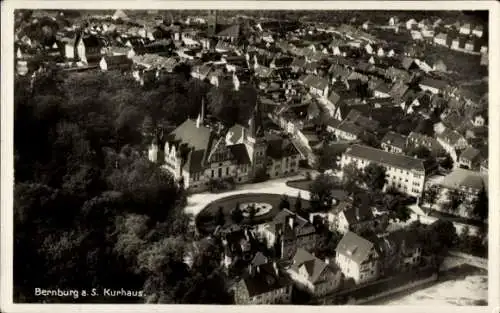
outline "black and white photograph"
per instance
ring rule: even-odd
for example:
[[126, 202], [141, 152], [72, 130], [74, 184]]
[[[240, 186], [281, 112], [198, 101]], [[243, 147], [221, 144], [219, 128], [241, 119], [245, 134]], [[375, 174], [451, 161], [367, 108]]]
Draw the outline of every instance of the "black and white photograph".
[[[11, 206], [1, 210], [12, 210], [10, 236], [1, 236], [11, 244], [11, 300], [15, 304], [149, 304], [342, 306], [347, 305], [457, 307], [498, 305], [489, 301], [489, 252], [491, 245], [489, 205], [498, 190], [490, 186], [489, 164], [490, 122], [499, 123], [490, 108], [489, 65], [491, 61], [490, 10], [438, 10], [396, 9], [339, 10], [317, 7], [288, 9], [285, 3], [272, 9], [232, 9], [233, 1], [224, 9], [204, 5], [181, 10], [169, 7], [139, 8], [17, 8], [13, 10], [12, 59], [11, 71], [12, 103], [2, 101], [2, 123], [11, 118], [12, 146], [5, 150], [2, 130], [2, 163], [7, 152], [12, 160]], [[3, 106], [11, 106], [12, 116], [5, 116]]]

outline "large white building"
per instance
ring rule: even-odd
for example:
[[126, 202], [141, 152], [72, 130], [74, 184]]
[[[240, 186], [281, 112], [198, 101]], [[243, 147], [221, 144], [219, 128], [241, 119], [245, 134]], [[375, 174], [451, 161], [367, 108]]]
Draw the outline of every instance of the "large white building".
[[341, 163], [342, 168], [351, 163], [355, 164], [359, 169], [363, 169], [371, 163], [375, 163], [386, 168], [386, 176], [387, 182], [386, 187], [392, 186], [401, 192], [416, 197], [420, 196], [424, 188], [425, 176], [426, 174], [424, 160], [414, 158], [399, 154], [392, 153], [366, 146], [356, 144], [347, 149], [342, 156]]

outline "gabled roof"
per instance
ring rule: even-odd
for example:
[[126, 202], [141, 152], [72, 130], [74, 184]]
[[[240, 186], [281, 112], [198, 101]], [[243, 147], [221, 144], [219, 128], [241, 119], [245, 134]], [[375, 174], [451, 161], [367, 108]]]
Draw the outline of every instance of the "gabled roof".
[[410, 170], [425, 171], [423, 160], [406, 156], [405, 155], [395, 154], [363, 145], [355, 144], [350, 147], [345, 151], [345, 155], [364, 159], [385, 165], [401, 168], [406, 170]]
[[235, 24], [223, 30], [216, 35], [218, 37], [223, 37], [238, 38], [240, 34], [240, 26], [239, 24]]
[[283, 288], [292, 284], [292, 281], [285, 275], [276, 275], [275, 271], [272, 263], [267, 263], [259, 266], [259, 271], [254, 274], [243, 279], [243, 282], [247, 289], [250, 297], [253, 297], [257, 295], [263, 294], [279, 289]]
[[292, 270], [298, 272], [303, 265], [308, 273], [308, 280], [314, 284], [319, 282], [319, 279], [322, 273], [326, 270], [336, 272], [339, 270], [336, 266], [327, 264], [302, 248], [299, 248], [293, 258]]
[[468, 188], [479, 190], [483, 187], [487, 189], [488, 176], [485, 174], [460, 168], [455, 168], [451, 173], [444, 177], [440, 184], [444, 187], [453, 189]]
[[347, 232], [343, 237], [338, 244], [336, 250], [337, 253], [341, 254], [350, 259], [355, 263], [359, 264], [365, 261], [368, 257], [370, 252], [374, 246], [372, 242], [371, 242], [366, 239], [359, 236], [353, 232]]
[[382, 138], [382, 143], [384, 143], [401, 148], [403, 149], [406, 145], [407, 138], [403, 135], [396, 133], [392, 131], [390, 131]]
[[360, 205], [355, 206], [357, 207], [348, 206], [343, 212], [344, 215], [349, 225], [354, 225], [361, 222], [373, 220], [374, 216], [372, 210], [368, 206]]
[[431, 87], [439, 89], [444, 89], [450, 85], [445, 81], [436, 79], [434, 79], [429, 77], [425, 77], [420, 81], [420, 85]]
[[269, 157], [275, 159], [280, 159], [291, 156], [300, 154], [299, 152], [293, 143], [289, 139], [285, 138], [279, 138], [272, 140], [268, 140], [267, 152], [266, 152]]
[[451, 145], [454, 146], [457, 144], [460, 139], [463, 139], [463, 137], [457, 132], [453, 130], [446, 128], [442, 133], [438, 135], [438, 138]]

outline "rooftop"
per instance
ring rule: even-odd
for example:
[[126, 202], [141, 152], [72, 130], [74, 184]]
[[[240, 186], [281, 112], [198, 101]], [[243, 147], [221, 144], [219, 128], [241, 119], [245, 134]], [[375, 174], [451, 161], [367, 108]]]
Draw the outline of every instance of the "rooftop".
[[378, 163], [408, 170], [414, 170], [423, 172], [425, 170], [423, 160], [402, 155], [390, 153], [382, 150], [357, 144], [352, 146], [346, 150], [345, 155], [348, 156], [364, 159]]

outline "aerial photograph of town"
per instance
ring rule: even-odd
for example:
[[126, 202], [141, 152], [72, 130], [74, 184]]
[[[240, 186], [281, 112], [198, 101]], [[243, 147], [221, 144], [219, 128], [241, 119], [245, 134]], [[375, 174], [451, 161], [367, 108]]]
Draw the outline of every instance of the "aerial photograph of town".
[[419, 305], [488, 306], [488, 11], [244, 10], [114, 10], [14, 10], [14, 125], [13, 294], [15, 303], [172, 304]]

